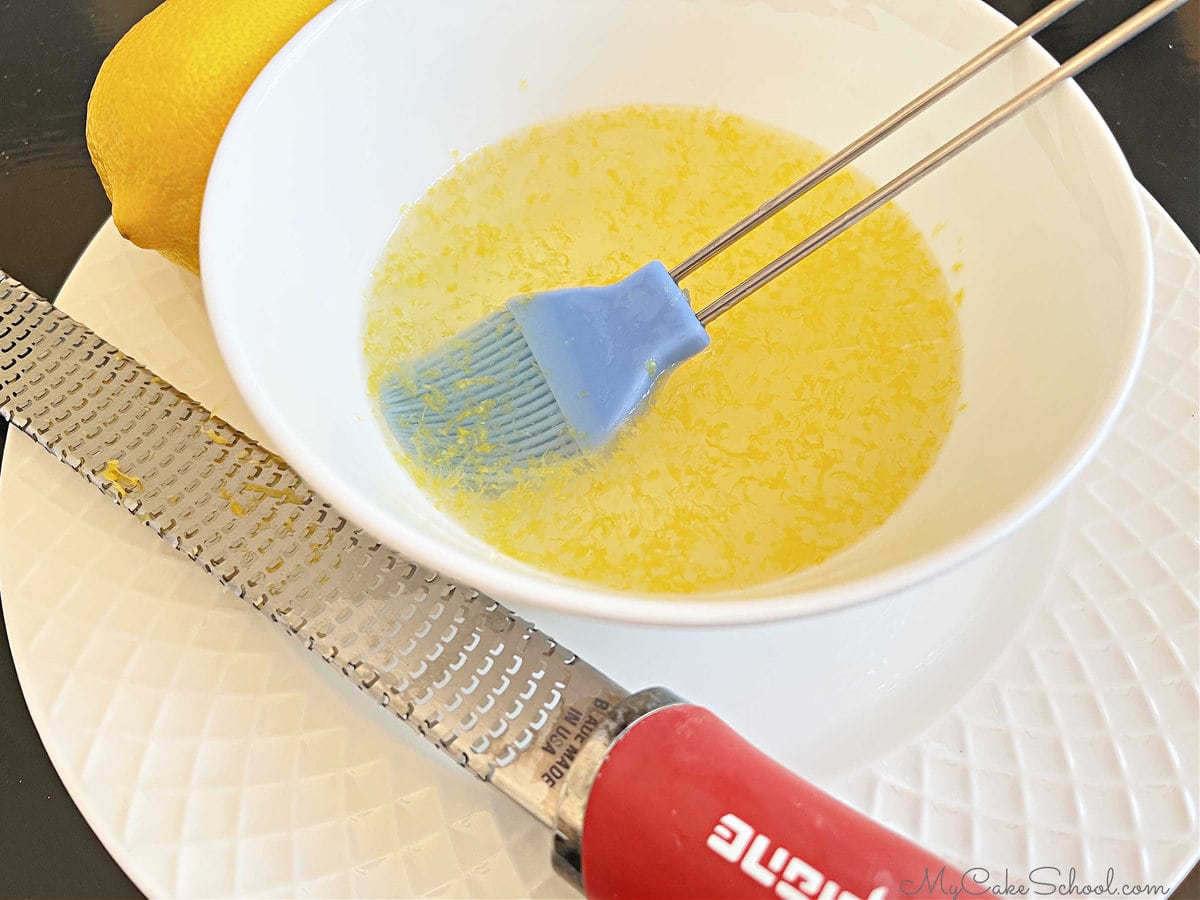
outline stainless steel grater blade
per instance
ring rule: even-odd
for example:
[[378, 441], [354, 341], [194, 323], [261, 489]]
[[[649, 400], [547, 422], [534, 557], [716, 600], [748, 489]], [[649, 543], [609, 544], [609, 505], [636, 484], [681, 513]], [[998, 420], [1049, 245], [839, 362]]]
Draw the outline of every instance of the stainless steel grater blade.
[[462, 765], [492, 783], [545, 824], [553, 826], [564, 779], [559, 734], [583, 739], [627, 692], [495, 600], [398, 556], [349, 522], [313, 492], [286, 463], [4, 273], [0, 271], [0, 413], [306, 645]]
[[884, 900], [903, 874], [946, 864], [819, 791], [756, 750], [712, 714], [659, 687], [630, 694], [497, 602], [398, 556], [342, 517], [280, 459], [0, 271], [0, 413], [294, 636], [461, 764], [493, 784], [554, 832], [552, 860], [557, 871], [595, 898], [728, 896], [811, 897], [816, 884], [825, 900]]

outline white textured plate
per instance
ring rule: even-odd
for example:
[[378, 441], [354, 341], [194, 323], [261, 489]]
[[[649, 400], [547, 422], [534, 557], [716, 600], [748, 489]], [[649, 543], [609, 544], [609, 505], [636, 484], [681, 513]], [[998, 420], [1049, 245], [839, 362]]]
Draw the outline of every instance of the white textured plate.
[[[1197, 858], [1198, 731], [1197, 388], [1197, 253], [1151, 199], [1147, 201], [1155, 237], [1158, 304], [1151, 345], [1128, 409], [1097, 458], [1063, 500], [1020, 533], [970, 565], [905, 596], [783, 626], [687, 633], [535, 618], [631, 686], [665, 682], [724, 714], [784, 760], [856, 805], [964, 866], [987, 866], [996, 882], [1026, 880], [1034, 867], [1078, 868], [1076, 883], [1104, 881], [1110, 865], [1116, 884], [1174, 884]], [[72, 796], [121, 866], [151, 896], [567, 896], [571, 891], [549, 871], [549, 835], [508, 802], [452, 766], [249, 609], [22, 436], [12, 435], [0, 485], [0, 585], [13, 653], [34, 720]], [[86, 252], [59, 301], [63, 307], [247, 431], [258, 432], [222, 370], [192, 277], [121, 241], [109, 225]]]

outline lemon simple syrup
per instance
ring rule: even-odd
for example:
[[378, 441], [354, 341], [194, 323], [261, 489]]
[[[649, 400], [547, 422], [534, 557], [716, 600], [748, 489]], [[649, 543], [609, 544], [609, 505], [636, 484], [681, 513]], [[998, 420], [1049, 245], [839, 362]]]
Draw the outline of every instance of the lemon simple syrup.
[[[413, 468], [413, 476], [437, 505], [504, 554], [554, 572], [626, 591], [683, 593], [736, 588], [777, 579], [821, 562], [881, 525], [913, 491], [941, 449], [959, 406], [962, 349], [954, 297], [925, 239], [901, 209], [888, 205], [711, 325], [712, 347], [671, 374], [610, 447], [590, 459], [541, 466], [499, 496], [457, 489], [455, 479]], [[463, 158], [404, 214], [378, 267], [367, 310], [363, 345], [373, 392], [401, 356], [432, 348], [517, 295], [572, 285], [609, 284], [653, 258], [671, 266], [820, 162], [826, 154], [809, 141], [736, 115], [709, 109], [639, 106], [583, 113], [529, 129]], [[684, 281], [696, 310], [873, 190], [863, 175], [846, 169]]]

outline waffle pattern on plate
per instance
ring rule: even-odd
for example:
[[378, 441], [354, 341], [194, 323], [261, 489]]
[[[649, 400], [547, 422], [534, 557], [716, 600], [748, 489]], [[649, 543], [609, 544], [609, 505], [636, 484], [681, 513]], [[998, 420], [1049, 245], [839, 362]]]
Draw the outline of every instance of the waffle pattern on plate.
[[[549, 870], [549, 833], [511, 803], [450, 765], [288, 638], [247, 605], [228, 601], [214, 584], [29, 441], [13, 436], [0, 483], [0, 580], [13, 651], [34, 719], [70, 792], [122, 867], [152, 896], [574, 896]], [[1112, 864], [1118, 883], [1169, 883], [1188, 870], [1197, 848], [1198, 579], [1197, 566], [1197, 254], [1150, 198], [1146, 199], [1155, 235], [1158, 304], [1145, 368], [1115, 432], [1069, 494], [1060, 561], [1028, 626], [992, 670], [934, 725], [899, 749], [881, 744], [882, 759], [826, 788], [955, 861], [1024, 878], [1033, 866], [1080, 867], [1081, 880], [1096, 880]], [[193, 278], [128, 245], [109, 227], [93, 243], [60, 303], [250, 434], [259, 432], [222, 371]]]

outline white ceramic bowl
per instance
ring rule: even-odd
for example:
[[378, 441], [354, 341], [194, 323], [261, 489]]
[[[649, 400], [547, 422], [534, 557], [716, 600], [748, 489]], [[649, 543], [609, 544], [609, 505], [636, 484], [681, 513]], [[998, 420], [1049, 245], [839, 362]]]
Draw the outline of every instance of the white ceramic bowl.
[[[360, 341], [364, 299], [371, 271], [404, 206], [450, 166], [452, 150], [468, 152], [533, 123], [582, 109], [636, 102], [711, 104], [785, 127], [831, 148], [840, 147], [1012, 26], [976, 0], [457, 0], [445, 3], [340, 0], [311, 23], [266, 67], [231, 121], [213, 166], [204, 204], [201, 247], [204, 294], [225, 362], [274, 448], [351, 518], [406, 555], [510, 602], [627, 621], [692, 625], [760, 621], [830, 609], [907, 587], [968, 558], [1010, 532], [1050, 500], [1078, 471], [1106, 433], [1133, 377], [1145, 339], [1152, 286], [1148, 235], [1134, 180], [1112, 136], [1079, 89], [1067, 84], [900, 198], [945, 264], [964, 262], [953, 286], [963, 288], [964, 402], [943, 452], [916, 492], [882, 528], [818, 568], [751, 589], [679, 598], [622, 594], [557, 576], [506, 558], [467, 533], [431, 505], [392, 456], [366, 394]], [[875, 181], [885, 180], [1052, 66], [1048, 54], [1026, 45], [857, 163]]]

